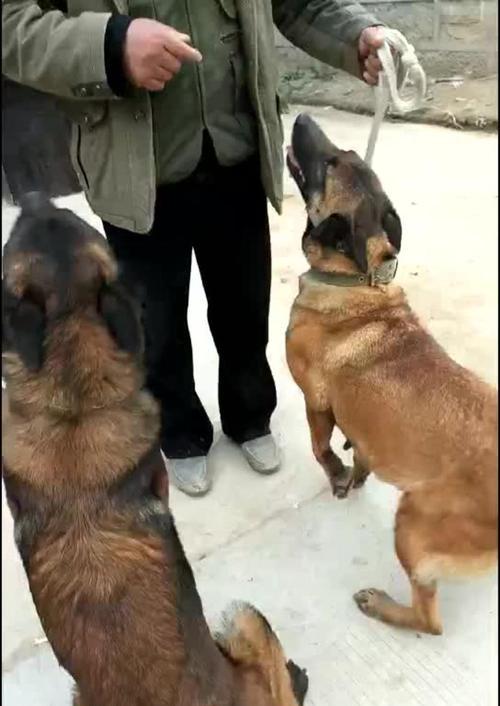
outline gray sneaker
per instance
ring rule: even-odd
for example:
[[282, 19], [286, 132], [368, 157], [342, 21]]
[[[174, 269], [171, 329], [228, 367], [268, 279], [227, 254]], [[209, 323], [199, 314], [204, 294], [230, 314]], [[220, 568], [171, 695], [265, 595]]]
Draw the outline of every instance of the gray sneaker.
[[271, 474], [278, 470], [280, 465], [280, 454], [279, 449], [272, 435], [269, 434], [264, 436], [256, 438], [241, 444], [241, 449], [247, 461], [253, 470], [262, 474]]
[[177, 459], [170, 459], [166, 458], [167, 471], [170, 479], [179, 490], [191, 496], [200, 496], [204, 495], [211, 489], [212, 481], [208, 473], [207, 460], [207, 456], [199, 456]]

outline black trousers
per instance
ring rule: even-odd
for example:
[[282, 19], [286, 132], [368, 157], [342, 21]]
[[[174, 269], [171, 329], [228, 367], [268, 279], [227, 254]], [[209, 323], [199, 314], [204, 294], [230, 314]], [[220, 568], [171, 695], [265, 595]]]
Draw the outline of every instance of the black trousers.
[[104, 222], [107, 238], [119, 262], [122, 280], [141, 306], [146, 345], [147, 386], [162, 406], [161, 442], [164, 453], [172, 459], [207, 454], [213, 440], [212, 425], [195, 390], [191, 344], [187, 321], [187, 313], [192, 254], [194, 249], [208, 303], [208, 322], [219, 356], [219, 405], [223, 432], [239, 444], [268, 433], [270, 418], [276, 406], [276, 390], [266, 355], [271, 276], [270, 238], [266, 199], [260, 176], [257, 156], [232, 168], [218, 165], [211, 142], [206, 138], [202, 158], [195, 173], [182, 182], [158, 188], [154, 225], [149, 235], [137, 235]]

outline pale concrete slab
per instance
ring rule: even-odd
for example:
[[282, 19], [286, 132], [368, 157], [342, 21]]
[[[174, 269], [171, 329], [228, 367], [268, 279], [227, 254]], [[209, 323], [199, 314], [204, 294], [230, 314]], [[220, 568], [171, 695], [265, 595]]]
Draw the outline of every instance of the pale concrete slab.
[[[287, 177], [283, 218], [271, 213], [274, 257], [270, 355], [280, 400], [273, 424], [284, 451], [282, 472], [266, 479], [251, 473], [236, 448], [220, 435], [209, 458], [217, 477], [212, 494], [202, 499], [189, 499], [173, 489], [171, 499], [181, 536], [197, 577], [207, 614], [213, 622], [229, 599], [246, 598], [262, 608], [278, 630], [289, 653], [310, 670], [311, 690], [307, 705], [426, 706], [493, 706], [497, 692], [497, 575], [476, 583], [442, 587], [441, 600], [446, 632], [442, 638], [415, 637], [377, 624], [361, 616], [352, 601], [352, 592], [372, 584], [404, 599], [409, 590], [393, 552], [392, 528], [397, 492], [371, 479], [364, 490], [342, 503], [331, 500], [324, 475], [311, 456], [302, 397], [286, 368], [284, 337], [290, 307], [297, 290], [297, 277], [305, 268], [299, 243], [306, 217], [295, 187]], [[458, 360], [497, 384], [497, 136], [409, 124], [383, 125], [374, 165], [405, 225], [399, 277], [414, 307], [440, 342]], [[55, 662], [47, 644], [33, 642], [43, 636], [12, 541], [11, 519], [6, 510], [3, 516], [3, 655], [4, 695], [6, 706], [65, 706], [70, 703], [69, 680]], [[189, 313], [198, 391], [217, 427], [216, 373], [217, 359], [205, 319], [206, 304], [198, 273], [194, 271]], [[369, 128], [369, 119], [321, 108], [311, 110], [338, 145], [364, 151]], [[61, 200], [99, 226], [80, 195]], [[3, 233], [5, 238], [16, 214], [14, 208], [2, 208]], [[285, 117], [287, 133], [297, 111]], [[335, 437], [335, 450], [340, 451], [341, 437]]]

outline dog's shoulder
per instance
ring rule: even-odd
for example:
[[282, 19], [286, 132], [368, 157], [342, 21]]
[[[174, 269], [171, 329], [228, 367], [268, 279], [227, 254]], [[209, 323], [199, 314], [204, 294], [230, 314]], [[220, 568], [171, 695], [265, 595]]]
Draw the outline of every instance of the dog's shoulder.
[[172, 519], [168, 507], [168, 475], [159, 446], [156, 442], [139, 460], [134, 467], [108, 488], [107, 494], [111, 503], [115, 508], [135, 515], [140, 522], [147, 525], [163, 534], [171, 529]]
[[118, 502], [127, 503], [140, 501], [143, 497], [147, 495], [155, 478], [158, 473], [166, 472], [159, 446], [155, 444], [138, 460], [137, 464], [109, 487], [108, 494]]
[[[159, 447], [156, 443], [138, 462], [133, 468], [108, 487], [100, 497], [94, 497], [92, 503], [92, 511], [98, 513], [104, 502], [113, 511], [134, 516], [138, 522], [154, 532], [163, 536], [171, 531], [172, 518], [168, 508], [168, 478]], [[45, 494], [15, 473], [3, 461], [2, 472], [7, 500], [14, 522], [14, 534], [17, 547], [25, 564], [31, 555], [34, 543], [49, 521], [59, 512], [65, 510], [62, 506], [64, 500], [60, 493], [53, 494], [49, 492]]]

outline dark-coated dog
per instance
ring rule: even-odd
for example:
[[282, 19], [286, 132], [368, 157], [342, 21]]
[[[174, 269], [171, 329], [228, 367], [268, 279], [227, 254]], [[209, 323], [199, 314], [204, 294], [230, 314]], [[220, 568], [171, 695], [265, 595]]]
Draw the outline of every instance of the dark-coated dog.
[[[291, 373], [304, 394], [314, 455], [328, 475], [334, 494], [344, 497], [352, 486], [362, 485], [370, 471], [403, 491], [396, 517], [395, 539], [397, 555], [411, 582], [412, 606], [401, 605], [380, 590], [368, 589], [355, 594], [356, 601], [363, 613], [395, 625], [436, 634], [442, 631], [437, 602], [436, 585], [438, 579], [469, 576], [488, 570], [496, 565], [498, 516], [497, 497], [497, 392], [467, 369], [454, 362], [422, 326], [409, 306], [401, 288], [393, 284], [401, 241], [401, 221], [373, 171], [353, 152], [336, 148], [311, 118], [304, 114], [296, 119], [287, 164], [305, 200], [308, 218], [302, 246], [311, 270], [300, 278], [300, 290], [293, 306], [287, 336], [287, 358]], [[336, 424], [354, 448], [354, 468], [348, 471], [330, 447], [331, 436]]]
[[5, 250], [3, 288], [3, 371], [7, 387], [8, 404], [3, 426], [3, 472], [9, 505], [15, 521], [15, 535], [39, 618], [58, 660], [76, 681], [75, 706], [296, 706], [303, 703], [308, 681], [304, 672], [285, 659], [280, 643], [265, 619], [250, 605], [238, 604], [227, 613], [221, 634], [214, 640], [205, 621], [193, 574], [184, 554], [168, 505], [168, 480], [158, 445], [159, 414], [156, 404], [143, 387], [141, 327], [133, 304], [119, 286], [115, 262], [103, 237], [70, 211], [59, 209], [38, 194], [27, 197]]

